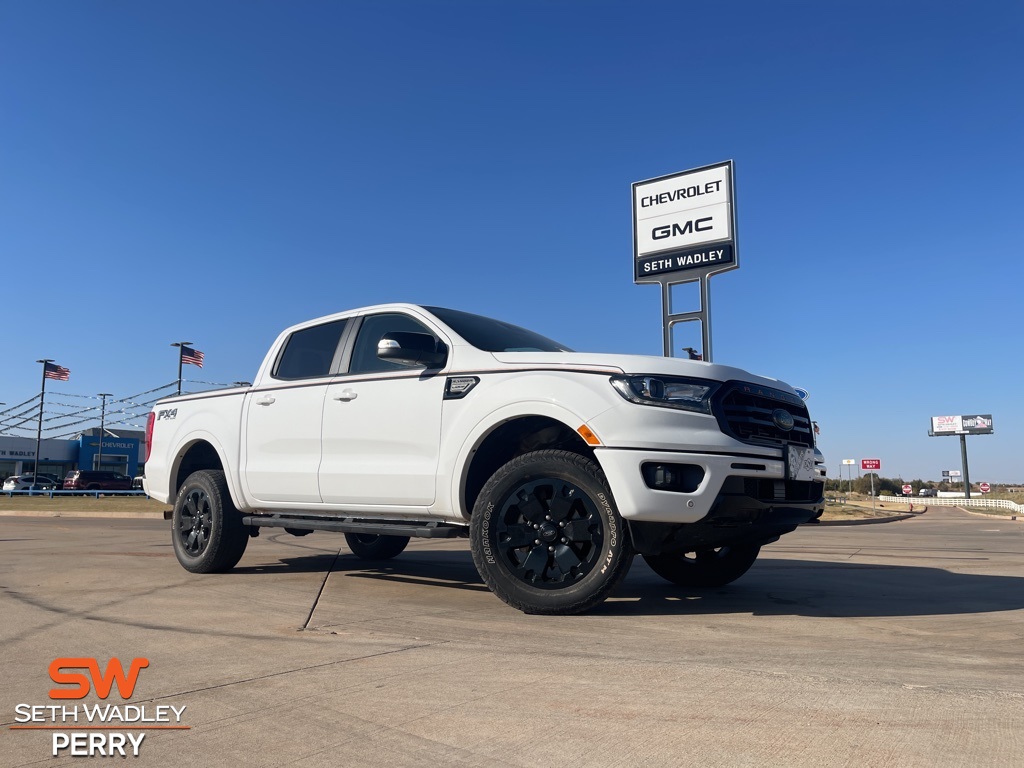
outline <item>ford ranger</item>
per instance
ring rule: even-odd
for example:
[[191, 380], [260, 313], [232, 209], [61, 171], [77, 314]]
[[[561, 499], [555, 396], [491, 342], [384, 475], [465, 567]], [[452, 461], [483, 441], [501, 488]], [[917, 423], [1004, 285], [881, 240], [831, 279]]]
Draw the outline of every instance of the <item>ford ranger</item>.
[[147, 422], [145, 488], [152, 497], [173, 505], [172, 542], [179, 563], [192, 573], [226, 572], [239, 562], [250, 538], [270, 526], [301, 536], [315, 530], [343, 532], [354, 556], [379, 561], [401, 554], [411, 537], [468, 537], [474, 563], [487, 586], [507, 604], [528, 613], [571, 614], [592, 608], [609, 596], [639, 553], [663, 579], [687, 589], [723, 586], [748, 571], [763, 545], [822, 515], [825, 471], [805, 404], [790, 385], [711, 362], [645, 356], [575, 353], [556, 341], [504, 322], [456, 310], [404, 304], [361, 308], [302, 323], [284, 331], [269, 350], [251, 386], [165, 398], [156, 404]]

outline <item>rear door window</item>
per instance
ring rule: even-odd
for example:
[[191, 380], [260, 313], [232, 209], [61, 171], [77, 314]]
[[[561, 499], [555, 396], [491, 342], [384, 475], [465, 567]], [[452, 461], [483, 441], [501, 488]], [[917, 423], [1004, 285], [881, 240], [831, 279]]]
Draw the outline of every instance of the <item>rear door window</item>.
[[347, 320], [343, 319], [295, 331], [288, 339], [277, 363], [274, 373], [274, 378], [290, 380], [324, 377], [329, 375]]

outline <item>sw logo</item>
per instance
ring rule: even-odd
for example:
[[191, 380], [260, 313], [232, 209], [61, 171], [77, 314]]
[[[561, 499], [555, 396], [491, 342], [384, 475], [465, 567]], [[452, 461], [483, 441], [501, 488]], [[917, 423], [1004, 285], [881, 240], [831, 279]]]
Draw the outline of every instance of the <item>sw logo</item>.
[[141, 671], [151, 666], [148, 658], [136, 657], [126, 667], [119, 658], [111, 658], [103, 667], [98, 659], [87, 657], [61, 657], [53, 660], [48, 667], [49, 678], [57, 686], [49, 690], [49, 699], [59, 702], [46, 705], [17, 704], [15, 708], [15, 724], [9, 727], [13, 730], [51, 730], [51, 756], [89, 757], [138, 756], [147, 732], [152, 730], [169, 731], [189, 730], [190, 726], [181, 723], [186, 706], [173, 704], [87, 703], [81, 701], [92, 693], [104, 703], [116, 689], [122, 701], [133, 697]]
[[[48, 670], [51, 680], [59, 685], [72, 685], [76, 688], [54, 688], [49, 691], [50, 698], [59, 700], [70, 699], [83, 699], [90, 691], [90, 679], [98, 697], [107, 700], [115, 683], [122, 698], [127, 699], [132, 696], [140, 671], [149, 666], [149, 660], [144, 658], [133, 658], [126, 674], [119, 659], [113, 658], [109, 661], [106, 671], [101, 673], [97, 659], [93, 658], [57, 658], [50, 665]], [[80, 672], [65, 672], [66, 669], [86, 669], [89, 673], [88, 677]]]

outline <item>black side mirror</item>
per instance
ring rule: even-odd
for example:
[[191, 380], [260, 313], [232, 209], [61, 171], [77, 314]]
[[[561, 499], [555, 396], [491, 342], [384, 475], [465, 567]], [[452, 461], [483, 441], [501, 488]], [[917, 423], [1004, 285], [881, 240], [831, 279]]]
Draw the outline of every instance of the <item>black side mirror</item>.
[[377, 344], [377, 358], [408, 366], [424, 366], [428, 368], [438, 368], [443, 367], [447, 359], [447, 349], [443, 343], [436, 341], [434, 337], [428, 334], [411, 332], [392, 332], [384, 335]]

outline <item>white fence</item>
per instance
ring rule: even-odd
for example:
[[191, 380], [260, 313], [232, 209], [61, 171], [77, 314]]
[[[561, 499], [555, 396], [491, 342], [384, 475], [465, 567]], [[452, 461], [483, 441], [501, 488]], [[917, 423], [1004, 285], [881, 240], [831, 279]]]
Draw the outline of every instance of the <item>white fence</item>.
[[958, 498], [948, 498], [926, 497], [917, 498], [886, 496], [879, 496], [880, 501], [905, 504], [909, 502], [931, 506], [950, 506], [1006, 509], [1019, 513], [1024, 513], [1024, 506], [1008, 500], [999, 499], [975, 498], [967, 499], [962, 497]]

